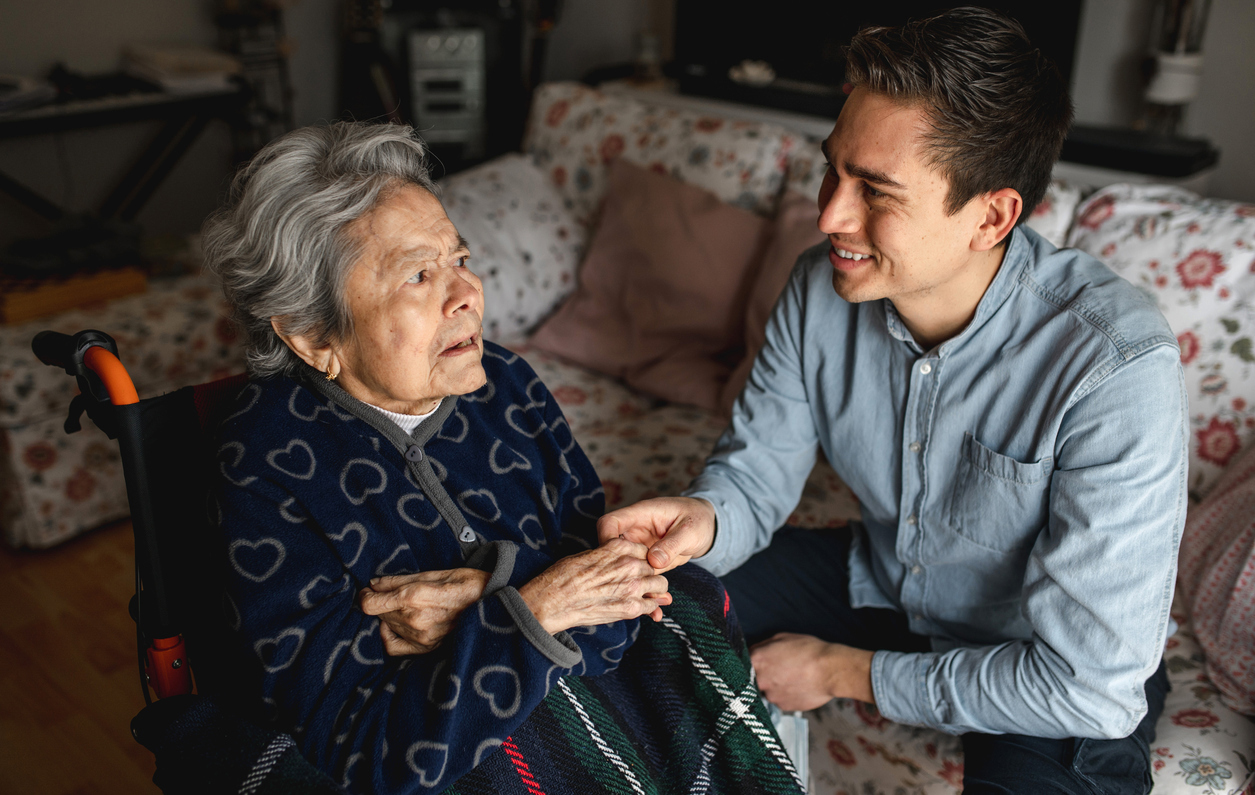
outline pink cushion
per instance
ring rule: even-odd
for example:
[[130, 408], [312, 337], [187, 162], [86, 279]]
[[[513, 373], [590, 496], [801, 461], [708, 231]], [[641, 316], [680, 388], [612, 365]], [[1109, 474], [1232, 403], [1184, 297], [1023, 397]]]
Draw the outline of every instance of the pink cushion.
[[1197, 639], [1205, 655], [1207, 673], [1229, 707], [1248, 715], [1255, 715], [1255, 447], [1249, 447], [1239, 455], [1206, 499], [1190, 512], [1181, 544], [1178, 579]]
[[781, 200], [770, 243], [752, 287], [745, 314], [745, 357], [729, 378], [722, 391], [720, 399], [720, 407], [724, 414], [730, 414], [732, 406], [743, 388], [758, 352], [765, 341], [765, 327], [779, 296], [787, 282], [799, 255], [807, 249], [824, 241], [825, 237], [818, 229], [818, 214], [817, 197], [789, 190]]
[[576, 292], [532, 338], [532, 344], [581, 365], [625, 380], [630, 386], [671, 401], [718, 409], [721, 392], [742, 351], [747, 297], [770, 234], [771, 222], [721, 201], [713, 194], [619, 159], [611, 167], [605, 206], [582, 268]]

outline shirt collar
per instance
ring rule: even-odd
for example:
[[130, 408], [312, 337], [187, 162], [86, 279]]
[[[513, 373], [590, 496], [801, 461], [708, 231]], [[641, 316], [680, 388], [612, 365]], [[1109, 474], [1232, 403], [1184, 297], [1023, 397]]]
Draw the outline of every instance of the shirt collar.
[[[972, 320], [962, 331], [942, 344], [937, 350], [939, 356], [943, 356], [955, 349], [980, 328], [1005, 302], [1018, 282], [1020, 274], [1029, 261], [1030, 246], [1027, 237], [1017, 225], [1009, 236], [1002, 263], [978, 305]], [[916, 341], [889, 299], [882, 299], [887, 329], [891, 336], [907, 344], [918, 353], [924, 352]]]

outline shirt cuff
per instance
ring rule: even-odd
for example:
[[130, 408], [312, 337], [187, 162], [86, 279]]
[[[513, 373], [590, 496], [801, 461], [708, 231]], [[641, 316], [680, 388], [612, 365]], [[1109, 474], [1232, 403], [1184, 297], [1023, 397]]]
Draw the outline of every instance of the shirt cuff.
[[873, 656], [871, 671], [872, 687], [877, 709], [882, 716], [897, 723], [919, 726], [936, 726], [940, 723], [931, 706], [928, 696], [927, 678], [931, 658], [936, 655], [929, 654], [876, 651]]
[[733, 549], [732, 536], [728, 530], [731, 525], [726, 506], [715, 492], [692, 489], [683, 492], [682, 496], [706, 500], [713, 506], [716, 515], [714, 540], [711, 549], [701, 557], [691, 559], [695, 564], [717, 576], [724, 576], [740, 566], [746, 560]]
[[572, 668], [582, 661], [582, 651], [565, 631], [554, 634], [547, 633], [517, 590], [512, 586], [507, 586], [494, 593], [493, 598], [498, 598], [521, 632], [532, 644], [539, 651], [553, 663], [564, 668]]

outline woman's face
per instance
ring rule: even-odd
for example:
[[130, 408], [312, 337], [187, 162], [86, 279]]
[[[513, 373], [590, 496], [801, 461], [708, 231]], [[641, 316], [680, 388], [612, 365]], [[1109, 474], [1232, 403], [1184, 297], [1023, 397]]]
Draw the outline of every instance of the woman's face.
[[481, 362], [483, 297], [481, 281], [465, 266], [470, 252], [436, 198], [423, 189], [408, 185], [394, 191], [371, 212], [357, 221], [348, 230], [362, 242], [362, 254], [349, 275], [345, 289], [354, 330], [349, 339], [333, 346], [333, 373], [338, 365], [337, 383], [356, 399], [398, 413], [419, 414], [433, 410], [443, 397], [475, 391], [487, 381]]

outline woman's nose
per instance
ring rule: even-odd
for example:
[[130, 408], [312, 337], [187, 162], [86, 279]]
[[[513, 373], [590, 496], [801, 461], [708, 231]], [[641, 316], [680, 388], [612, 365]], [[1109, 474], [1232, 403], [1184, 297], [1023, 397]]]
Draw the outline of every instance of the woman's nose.
[[453, 316], [459, 312], [477, 309], [482, 302], [482, 294], [474, 283], [475, 277], [466, 272], [451, 269], [446, 280], [447, 288], [447, 293], [444, 305], [444, 311], [447, 316]]

